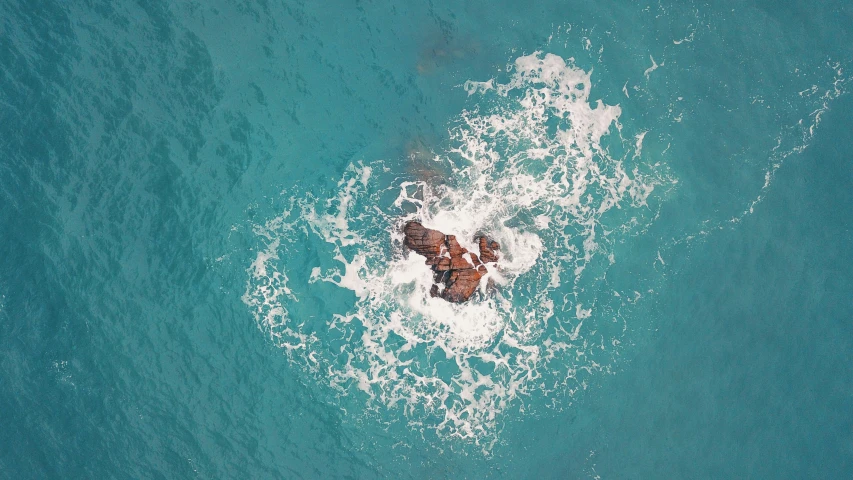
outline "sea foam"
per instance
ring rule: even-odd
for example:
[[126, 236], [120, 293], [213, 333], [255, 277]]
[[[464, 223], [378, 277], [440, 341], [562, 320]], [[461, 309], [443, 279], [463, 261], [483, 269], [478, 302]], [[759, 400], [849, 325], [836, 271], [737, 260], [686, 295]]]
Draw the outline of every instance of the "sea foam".
[[[656, 217], [647, 200], [670, 182], [661, 161], [644, 162], [640, 151], [645, 130], [622, 137], [621, 107], [591, 100], [591, 74], [556, 55], [537, 52], [514, 60], [507, 81], [465, 82], [472, 106], [450, 124], [448, 150], [435, 153], [436, 166], [450, 173], [445, 183], [435, 184], [401, 173], [400, 162], [365, 161], [350, 165], [334, 191], [325, 198], [294, 199], [291, 208], [255, 229], [259, 245], [243, 298], [262, 329], [311, 375], [340, 393], [362, 395], [366, 403], [402, 410], [414, 428], [430, 428], [445, 436], [462, 438], [488, 446], [494, 440], [503, 411], [526, 398], [560, 392], [563, 397], [586, 387], [590, 376], [610, 370], [626, 327], [618, 313], [631, 295], [598, 294], [608, 268], [617, 261], [612, 246], [646, 227]], [[429, 295], [433, 274], [420, 256], [408, 253], [402, 246], [401, 225], [412, 219], [457, 237], [464, 247], [475, 251], [474, 237], [483, 232], [501, 243], [501, 260], [488, 274], [494, 289], [485, 289], [465, 304], [456, 305]], [[319, 325], [288, 313], [299, 298], [293, 291], [310, 291], [326, 282], [355, 293], [355, 304], [349, 311], [331, 311]], [[290, 244], [303, 237], [326, 244], [329, 258], [314, 267], [307, 285], [290, 287], [286, 270], [297, 261], [289, 256]], [[625, 153], [614, 159], [605, 140]], [[298, 190], [286, 192], [293, 198], [305, 198]]]

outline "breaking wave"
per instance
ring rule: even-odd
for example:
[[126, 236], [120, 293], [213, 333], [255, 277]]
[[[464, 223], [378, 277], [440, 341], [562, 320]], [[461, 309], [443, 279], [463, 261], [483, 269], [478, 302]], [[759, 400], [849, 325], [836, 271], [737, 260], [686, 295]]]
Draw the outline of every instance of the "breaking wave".
[[[462, 112], [449, 128], [449, 147], [425, 162], [437, 175], [415, 175], [405, 162], [365, 161], [350, 165], [334, 191], [323, 197], [296, 190], [285, 192], [293, 201], [282, 214], [254, 228], [261, 246], [250, 269], [244, 300], [260, 326], [299, 365], [340, 394], [362, 396], [368, 404], [402, 411], [412, 426], [488, 445], [500, 428], [500, 415], [512, 405], [523, 407], [525, 397], [570, 396], [587, 386], [590, 376], [611, 371], [627, 326], [621, 310], [642, 295], [635, 291], [619, 292], [606, 285], [607, 272], [620, 258], [615, 246], [644, 231], [656, 217], [656, 199], [674, 183], [662, 162], [645, 160], [641, 151], [644, 132], [623, 132], [620, 106], [591, 100], [590, 74], [558, 56], [539, 52], [518, 58], [509, 68], [507, 81], [465, 82], [472, 108]], [[422, 257], [403, 250], [401, 226], [410, 219], [455, 236], [466, 249], [477, 251], [472, 239], [484, 232], [502, 245], [499, 267], [488, 274], [496, 288], [480, 292], [466, 304], [451, 304], [429, 295], [433, 274]], [[302, 313], [300, 302], [324, 302], [325, 319]], [[353, 291], [355, 300], [337, 303], [326, 296], [329, 288]], [[295, 282], [287, 276], [308, 269], [312, 273]]]

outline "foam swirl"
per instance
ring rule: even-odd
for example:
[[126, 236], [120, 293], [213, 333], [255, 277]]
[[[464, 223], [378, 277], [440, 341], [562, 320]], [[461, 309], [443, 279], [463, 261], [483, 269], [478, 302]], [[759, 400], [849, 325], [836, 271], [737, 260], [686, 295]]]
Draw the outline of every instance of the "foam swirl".
[[[450, 128], [451, 149], [435, 154], [435, 167], [450, 173], [447, 183], [437, 185], [406, 175], [397, 164], [375, 161], [351, 165], [329, 198], [296, 200], [285, 213], [255, 228], [262, 247], [250, 268], [244, 299], [261, 327], [299, 363], [342, 393], [363, 392], [368, 401], [387, 408], [401, 408], [412, 425], [486, 444], [494, 440], [500, 414], [524, 397], [558, 391], [569, 394], [586, 387], [588, 375], [610, 371], [626, 326], [618, 311], [631, 299], [600, 287], [609, 267], [618, 260], [612, 246], [647, 227], [656, 215], [646, 204], [649, 197], [671, 183], [661, 162], [644, 162], [640, 153], [642, 133], [622, 138], [621, 107], [591, 100], [590, 74], [555, 55], [536, 53], [515, 59], [509, 81], [465, 82], [473, 107], [463, 112]], [[455, 234], [466, 249], [477, 250], [472, 243], [476, 233], [486, 233], [502, 245], [500, 268], [489, 274], [499, 288], [458, 306], [429, 296], [432, 274], [421, 258], [403, 250], [400, 226], [412, 218], [429, 227]], [[328, 312], [328, 318], [313, 323], [289, 312], [301, 295], [328, 282], [356, 293], [352, 309]], [[289, 287], [286, 272], [296, 260], [288, 251], [299, 240], [327, 245], [305, 285]]]

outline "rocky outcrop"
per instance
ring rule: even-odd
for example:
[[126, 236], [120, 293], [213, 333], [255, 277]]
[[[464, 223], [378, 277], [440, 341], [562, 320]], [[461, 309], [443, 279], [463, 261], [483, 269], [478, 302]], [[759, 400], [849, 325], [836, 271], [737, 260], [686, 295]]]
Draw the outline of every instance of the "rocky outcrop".
[[432, 267], [435, 282], [431, 290], [432, 295], [454, 303], [461, 303], [467, 301], [479, 287], [480, 280], [488, 271], [485, 264], [497, 262], [498, 256], [499, 244], [485, 237], [477, 238], [480, 254], [473, 253], [462, 247], [453, 235], [446, 235], [439, 231], [427, 228], [415, 221], [409, 221], [404, 227], [404, 245], [422, 256], [426, 257], [426, 264]]
[[479, 237], [478, 241], [480, 253], [480, 258], [483, 263], [492, 263], [497, 262], [498, 258], [496, 250], [501, 249], [498, 243], [490, 240], [485, 237]]

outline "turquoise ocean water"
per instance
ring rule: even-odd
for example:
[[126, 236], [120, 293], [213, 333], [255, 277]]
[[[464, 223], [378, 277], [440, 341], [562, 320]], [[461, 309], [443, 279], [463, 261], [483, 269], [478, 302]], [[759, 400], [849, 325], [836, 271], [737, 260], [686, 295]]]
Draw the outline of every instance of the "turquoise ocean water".
[[[503, 2], [79, 1], [0, 1], [0, 478], [852, 478], [853, 468], [853, 96], [853, 6], [847, 2]], [[413, 218], [467, 240], [484, 231], [503, 244], [503, 259], [491, 276], [495, 288], [458, 307], [428, 297], [428, 268], [402, 250], [399, 227]]]

